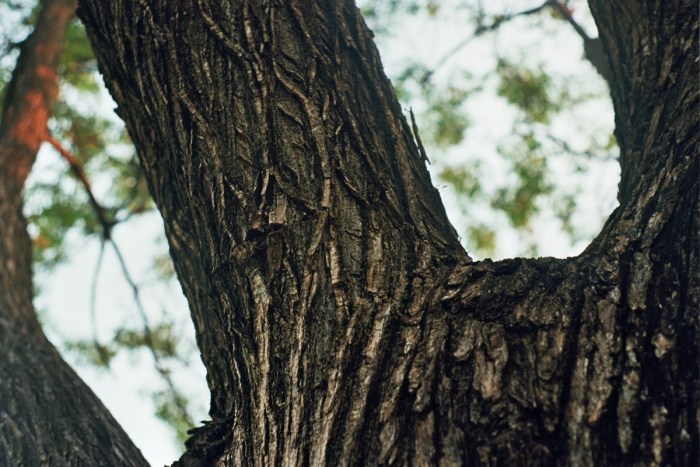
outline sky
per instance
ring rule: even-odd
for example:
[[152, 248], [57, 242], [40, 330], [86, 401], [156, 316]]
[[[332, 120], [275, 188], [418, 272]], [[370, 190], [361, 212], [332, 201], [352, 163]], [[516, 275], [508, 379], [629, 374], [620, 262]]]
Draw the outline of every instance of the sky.
[[[438, 82], [452, 79], [466, 68], [474, 75], [485, 74], [494, 66], [494, 51], [545, 66], [549, 72], [575, 77], [582, 89], [604, 94], [604, 84], [587, 63], [582, 62], [582, 41], [566, 26], [546, 18], [539, 23], [516, 21], [505, 27], [496, 35], [489, 35], [471, 42], [443, 65], [433, 78]], [[152, 465], [171, 464], [185, 448], [176, 444], [170, 428], [154, 416], [154, 405], [147, 392], [162, 387], [149, 354], [143, 352], [136, 355], [119, 354], [108, 372], [85, 364], [73, 353], [66, 353], [66, 358], [112, 412]], [[36, 301], [50, 339], [61, 349], [64, 339], [91, 339], [90, 290], [100, 245], [98, 240], [76, 237], [72, 242], [70, 260], [35, 279], [42, 289]], [[158, 214], [152, 213], [116, 227], [114, 236], [133, 275], [142, 288], [147, 312], [152, 321], [157, 321], [162, 313], [169, 313], [193, 346], [194, 339], [186, 302], [178, 283], [158, 284], [151, 269], [152, 258], [167, 251]], [[553, 162], [554, 172], [561, 183], [581, 183], [585, 191], [578, 200], [577, 221], [587, 235], [572, 246], [551, 213], [544, 211], [538, 219], [536, 235], [543, 255], [564, 257], [579, 253], [615, 205], [616, 184], [619, 171], [615, 160], [605, 160], [596, 165], [593, 173], [572, 175], [565, 162]], [[469, 29], [464, 16], [455, 13], [440, 16], [436, 21], [427, 22], [421, 17], [406, 17], [394, 24], [396, 34], [380, 40], [379, 46], [386, 72], [391, 77], [400, 71], [407, 60], [418, 60], [431, 68], [447, 50], [463, 40]], [[448, 161], [453, 164], [472, 164], [478, 158], [488, 169], [494, 182], [509, 179], [496, 154], [496, 146], [509, 135], [513, 110], [487, 91], [468, 101], [467, 110], [473, 123], [463, 144], [442, 153], [429, 148], [429, 156], [437, 161], [430, 167], [434, 174]], [[106, 339], [116, 327], [126, 324], [140, 325], [129, 287], [119, 269], [113, 253], [108, 250], [99, 276], [96, 320], [99, 337]], [[613, 117], [610, 103], [602, 97], [578, 109], [577, 114], [552, 122], [557, 131], [575, 145], [580, 143], [582, 132], [610, 133]], [[191, 365], [174, 368], [174, 378], [190, 397], [196, 420], [206, 420], [209, 396], [198, 352], [193, 347]], [[502, 226], [505, 221], [477, 205], [466, 211], [453, 194], [433, 176], [434, 183], [440, 190], [449, 216], [460, 233], [476, 218]], [[61, 162], [52, 150], [44, 148], [40, 153], [32, 178], [38, 180]], [[522, 238], [511, 232], [504, 235], [498, 245], [500, 257], [512, 256], [522, 250]], [[495, 10], [509, 5], [513, 11], [539, 4], [531, 1], [509, 2], [487, 2]], [[595, 36], [594, 25], [584, 10], [584, 2], [578, 1], [576, 17]], [[100, 105], [107, 113], [115, 106], [105, 94]], [[407, 104], [420, 110], [420, 101]]]

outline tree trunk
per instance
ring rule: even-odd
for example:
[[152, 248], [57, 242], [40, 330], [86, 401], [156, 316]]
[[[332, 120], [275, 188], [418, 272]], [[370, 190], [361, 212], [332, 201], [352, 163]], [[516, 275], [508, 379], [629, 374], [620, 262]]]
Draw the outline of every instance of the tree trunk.
[[639, 464], [697, 465], [700, 390], [698, 320], [700, 302], [697, 128], [696, 6], [694, 2], [590, 1], [609, 57], [623, 172], [618, 207], [591, 246], [579, 257], [472, 262], [460, 246], [383, 70], [369, 32], [352, 1], [249, 2], [245, 1], [148, 2], [144, 0], [81, 0], [80, 10], [109, 87], [136, 146], [164, 223], [176, 269], [189, 303], [210, 385], [212, 422], [195, 431], [179, 464], [263, 465], [436, 464], [594, 465]]
[[31, 244], [22, 210], [22, 190], [40, 146], [47, 136], [47, 125], [57, 93], [57, 69], [68, 24], [74, 16], [77, 0], [44, 0], [34, 33], [23, 43], [18, 61], [6, 94], [0, 125], [0, 349], [0, 465], [146, 465], [144, 458], [99, 400], [63, 360], [41, 331], [32, 302]]

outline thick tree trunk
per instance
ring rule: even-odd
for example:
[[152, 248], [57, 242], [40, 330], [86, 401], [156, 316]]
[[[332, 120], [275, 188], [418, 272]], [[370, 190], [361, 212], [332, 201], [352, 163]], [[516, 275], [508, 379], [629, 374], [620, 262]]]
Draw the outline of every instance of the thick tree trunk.
[[472, 262], [459, 245], [381, 65], [370, 34], [351, 1], [246, 2], [236, 1], [149, 2], [144, 0], [82, 0], [80, 9], [108, 84], [141, 157], [153, 195], [162, 214], [178, 275], [188, 298], [212, 394], [212, 422], [194, 432], [181, 465], [219, 463], [227, 465], [470, 464], [698, 464], [698, 310], [700, 306], [697, 128], [693, 109], [698, 107], [695, 2], [591, 2], [610, 58], [623, 173], [619, 207], [591, 246], [578, 258]]
[[146, 465], [145, 460], [103, 405], [60, 356], [42, 333], [32, 303], [31, 245], [22, 211], [22, 190], [40, 146], [47, 136], [47, 125], [57, 93], [57, 69], [67, 27], [75, 12], [77, 0], [45, 0], [33, 34], [23, 43], [18, 62], [7, 91], [0, 126], [0, 350], [0, 465]]

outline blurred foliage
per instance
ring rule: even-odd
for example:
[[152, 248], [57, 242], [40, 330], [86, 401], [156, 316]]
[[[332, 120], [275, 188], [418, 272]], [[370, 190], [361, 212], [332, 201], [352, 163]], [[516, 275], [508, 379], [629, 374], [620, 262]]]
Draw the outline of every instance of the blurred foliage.
[[[141, 351], [146, 350], [150, 353], [152, 349], [158, 356], [161, 365], [166, 361], [178, 361], [186, 365], [189, 357], [180, 350], [182, 346], [182, 337], [174, 328], [172, 322], [165, 322], [149, 328], [149, 332], [147, 336], [143, 328], [136, 329], [125, 327], [117, 328], [112, 338], [106, 343], [102, 343], [95, 340], [70, 340], [64, 343], [64, 348], [77, 356], [81, 363], [108, 370], [113, 360], [118, 355], [127, 351], [135, 358], [141, 358]], [[150, 394], [155, 406], [155, 415], [170, 426], [175, 435], [177, 442], [182, 443], [187, 439], [187, 431], [193, 427], [193, 422], [190, 418], [186, 409], [190, 402], [185, 394], [176, 387], [166, 382], [167, 389], [157, 390]], [[169, 372], [163, 367], [160, 371]]]
[[517, 146], [510, 148], [500, 148], [499, 152], [506, 157], [511, 163], [512, 182], [507, 186], [502, 187], [497, 190], [495, 196], [491, 201], [493, 207], [500, 210], [506, 214], [512, 226], [518, 229], [530, 229], [532, 220], [539, 209], [537, 201], [539, 197], [550, 194], [554, 188], [548, 179], [547, 159], [538, 152], [541, 148], [539, 141], [531, 134], [520, 135]]
[[174, 332], [173, 323], [166, 322], [151, 327], [147, 336], [143, 328], [136, 329], [124, 328], [118, 329], [114, 335], [113, 342], [119, 347], [129, 350], [139, 349], [145, 347], [150, 347], [160, 358], [179, 358], [178, 347], [178, 334]]
[[550, 95], [552, 91], [552, 79], [541, 68], [536, 70], [528, 69], [509, 62], [505, 60], [499, 60], [496, 70], [499, 79], [498, 90], [498, 95], [504, 98], [512, 105], [517, 107], [523, 112], [526, 119], [536, 123], [548, 123], [552, 114], [558, 112], [563, 106], [562, 100], [554, 100]]
[[172, 322], [162, 322], [149, 327], [149, 332], [147, 336], [143, 328], [120, 327], [115, 330], [110, 340], [106, 343], [102, 343], [95, 340], [86, 340], [76, 339], [67, 341], [65, 345], [67, 349], [79, 352], [81, 360], [97, 366], [108, 367], [113, 359], [122, 351], [128, 351], [132, 353], [143, 350], [153, 350], [157, 355], [159, 359], [171, 359], [185, 362], [189, 357], [179, 350], [182, 346], [179, 333]]
[[377, 34], [386, 34], [393, 30], [393, 26], [396, 26], [394, 21], [399, 14], [415, 14], [420, 11], [422, 2], [419, 0], [368, 0], [360, 7], [365, 20], [371, 24], [373, 31]]
[[100, 90], [97, 78], [97, 63], [93, 53], [82, 23], [73, 20], [68, 29], [66, 42], [61, 62], [61, 76], [64, 81], [79, 90], [90, 93], [96, 93]]
[[465, 102], [474, 91], [451, 85], [439, 89], [431, 87], [424, 93], [428, 107], [423, 114], [424, 124], [428, 130], [428, 139], [438, 148], [443, 149], [460, 144], [464, 140], [465, 133], [470, 124], [469, 118], [463, 107]]
[[107, 369], [114, 358], [120, 349], [111, 342], [105, 344], [92, 340], [72, 340], [64, 342], [64, 348], [69, 351], [77, 355], [78, 359], [81, 363], [94, 366], [94, 367]]
[[480, 252], [486, 256], [492, 256], [496, 250], [496, 233], [494, 229], [488, 226], [481, 224], [469, 226], [467, 231], [470, 241], [475, 246], [476, 251]]
[[482, 190], [480, 180], [470, 168], [466, 166], [449, 166], [444, 168], [440, 174], [442, 180], [450, 184], [455, 191], [460, 195], [470, 198], [475, 196]]
[[179, 442], [184, 444], [188, 437], [188, 430], [193, 428], [192, 422], [180, 409], [188, 404], [188, 398], [182, 393], [176, 391], [174, 395], [171, 391], [164, 391], [154, 393], [154, 400], [156, 407], [156, 416], [169, 425], [175, 432], [176, 437]]
[[87, 202], [85, 194], [76, 190], [67, 190], [58, 183], [34, 183], [28, 191], [38, 207], [34, 210], [28, 209], [29, 231], [31, 235], [34, 247], [34, 257], [35, 267], [41, 269], [51, 269], [66, 258], [67, 237], [70, 230], [80, 229], [84, 235], [100, 233], [99, 223], [91, 207]]
[[[617, 148], [611, 131], [603, 135], [581, 132], [577, 136], [587, 136], [587, 148], [558, 135], [554, 124], [566, 120], [577, 123], [576, 107], [602, 97], [577, 81], [577, 77], [560, 75], [551, 72], [547, 64], [536, 62], [537, 53], [520, 56], [502, 54], [494, 50], [494, 66], [488, 71], [474, 72], [469, 62], [451, 67], [449, 73], [439, 69], [464, 47], [482, 38], [491, 41], [515, 22], [529, 23], [532, 30], [541, 28], [544, 20], [561, 28], [571, 28], [561, 16], [547, 7], [534, 14], [521, 12], [540, 6], [542, 2], [513, 2], [512, 8], [506, 1], [496, 7], [479, 1], [461, 0], [400, 2], [388, 0], [366, 0], [360, 3], [367, 21], [378, 37], [379, 42], [402, 36], [405, 32], [395, 26], [412, 15], [419, 15], [426, 25], [433, 21], [437, 26], [460, 15], [465, 26], [464, 39], [455, 38], [456, 48], [436, 53], [433, 63], [437, 68], [421, 62], [410, 53], [401, 67], [390, 76], [398, 98], [406, 108], [413, 108], [423, 141], [439, 180], [453, 190], [466, 224], [461, 233], [467, 249], [477, 257], [499, 257], [500, 238], [511, 228], [519, 240], [519, 254], [533, 256], [540, 254], [535, 238], [543, 212], [547, 211], [559, 222], [560, 230], [573, 244], [595, 233], [595, 227], [583, 231], [576, 215], [582, 191], [581, 184], [558, 181], [553, 166], [566, 168], [569, 173], [587, 173], [593, 162], [613, 158]], [[473, 121], [480, 119], [479, 111], [470, 106], [485, 95], [501, 100], [513, 113], [504, 115], [502, 124], [511, 119], [511, 135], [494, 145], [497, 159], [474, 152], [464, 153], [464, 140], [481, 136], [470, 133]], [[492, 177], [493, 166], [500, 166], [508, 174], [504, 177]], [[460, 162], [451, 162], [460, 151]], [[542, 40], [549, 40], [543, 31]]]
[[[154, 207], [148, 191], [146, 182], [130, 141], [123, 127], [84, 103], [99, 101], [102, 89], [99, 84], [96, 63], [81, 23], [73, 22], [68, 31], [68, 39], [61, 69], [61, 93], [54, 107], [53, 116], [49, 123], [50, 130], [55, 137], [62, 141], [76, 158], [92, 181], [109, 180], [108, 191], [100, 193], [99, 199], [110, 221], [116, 224], [129, 218], [133, 215], [147, 212]], [[74, 177], [68, 166], [56, 152], [55, 157], [61, 162], [50, 182], [31, 183], [27, 188], [27, 213], [35, 248], [35, 269], [40, 270], [50, 270], [68, 256], [65, 251], [70, 245], [65, 241], [67, 233], [75, 228], [84, 235], [98, 236], [103, 234], [95, 213], [88, 204], [84, 189]]]
[[175, 273], [174, 264], [169, 254], [161, 254], [157, 255], [153, 258], [152, 267], [153, 271], [158, 279], [163, 280], [169, 280], [175, 278]]

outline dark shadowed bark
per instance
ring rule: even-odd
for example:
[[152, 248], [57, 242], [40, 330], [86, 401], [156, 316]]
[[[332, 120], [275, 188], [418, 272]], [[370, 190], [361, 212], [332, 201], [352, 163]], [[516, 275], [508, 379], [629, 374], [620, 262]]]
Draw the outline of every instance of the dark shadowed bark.
[[74, 16], [78, 0], [44, 0], [34, 31], [22, 45], [19, 58], [6, 94], [0, 126], [0, 350], [0, 464], [9, 466], [20, 465], [146, 465], [144, 459], [103, 405], [63, 360], [41, 331], [32, 302], [31, 245], [22, 211], [22, 190], [40, 146], [47, 136], [47, 125], [57, 93], [57, 69], [68, 24]]
[[351, 1], [301, 0], [297, 2], [81, 0], [81, 12], [108, 84], [141, 157], [153, 195], [164, 218], [172, 255], [190, 306], [212, 393], [211, 422], [195, 432], [180, 463], [239, 465], [459, 464], [698, 465], [700, 258], [697, 59], [697, 9], [694, 1], [590, 1], [610, 63], [622, 172], [618, 207], [589, 248], [579, 257], [472, 262], [459, 245], [379, 61], [371, 36]]

